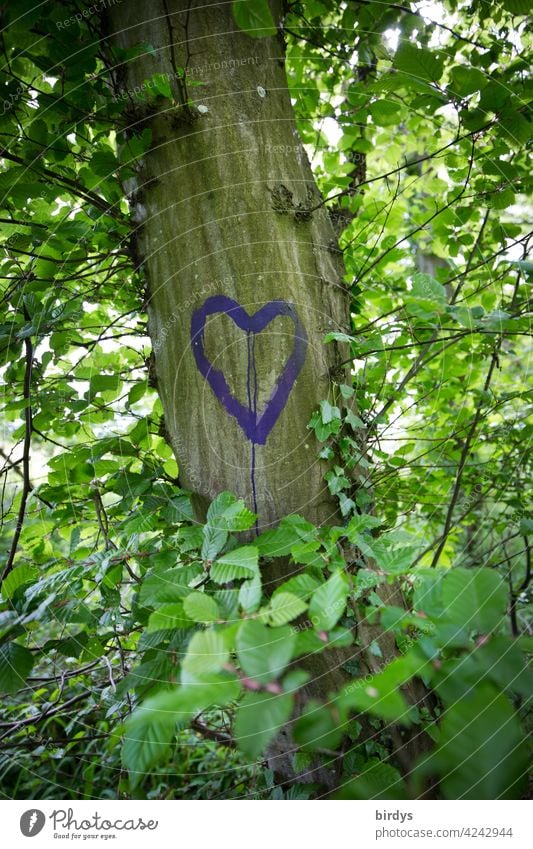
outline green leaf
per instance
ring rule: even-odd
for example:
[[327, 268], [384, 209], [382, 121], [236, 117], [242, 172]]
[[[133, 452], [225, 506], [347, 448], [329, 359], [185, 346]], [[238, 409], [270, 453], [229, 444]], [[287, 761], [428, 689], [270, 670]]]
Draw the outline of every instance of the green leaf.
[[515, 194], [511, 188], [508, 187], [494, 192], [487, 198], [490, 208], [499, 209], [505, 209], [514, 204], [515, 198]]
[[229, 531], [247, 530], [252, 525], [256, 516], [248, 510], [242, 500], [238, 500], [232, 493], [222, 492], [212, 501], [207, 514], [207, 522], [203, 529], [203, 540], [201, 556], [203, 560], [212, 561], [223, 548], [227, 541]]
[[105, 179], [111, 176], [118, 166], [118, 162], [112, 150], [106, 149], [101, 150], [97, 150], [91, 158], [91, 171], [98, 176]]
[[234, 18], [239, 28], [253, 38], [272, 36], [276, 35], [277, 29], [267, 0], [234, 0], [232, 6]]
[[89, 639], [80, 655], [80, 662], [85, 663], [90, 662], [101, 657], [105, 654], [105, 645], [96, 637], [94, 636], [89, 638]]
[[412, 286], [411, 290], [406, 293], [405, 300], [409, 313], [416, 316], [424, 317], [428, 314], [443, 313], [446, 307], [446, 294], [443, 286], [436, 280], [428, 274], [418, 273], [413, 276]]
[[210, 526], [230, 531], [241, 531], [249, 529], [253, 525], [256, 518], [255, 514], [248, 510], [243, 500], [228, 492], [221, 492], [214, 500], [209, 507], [207, 515], [207, 521]]
[[203, 592], [193, 592], [185, 598], [183, 604], [183, 608], [185, 613], [192, 621], [200, 623], [208, 623], [217, 621], [221, 618], [219, 609], [215, 599]]
[[357, 599], [366, 594], [370, 590], [382, 583], [384, 579], [374, 570], [364, 569], [360, 569], [355, 577], [354, 582], [355, 585], [354, 596]]
[[20, 587], [33, 582], [38, 578], [38, 573], [36, 569], [28, 564], [23, 563], [12, 570], [2, 583], [1, 590], [3, 600], [9, 600]]
[[252, 527], [256, 519], [256, 515], [248, 509], [242, 500], [238, 500], [233, 504], [227, 507], [217, 519], [218, 526], [226, 529], [231, 532], [237, 532], [247, 530]]
[[232, 493], [227, 491], [223, 491], [216, 496], [209, 506], [207, 514], [207, 523], [218, 527], [218, 520], [224, 513], [227, 509], [235, 504], [237, 500], [235, 495]]
[[239, 662], [244, 673], [249, 677], [261, 684], [267, 684], [279, 678], [287, 665], [291, 660], [296, 641], [296, 636], [290, 627], [269, 628], [255, 620], [249, 620], [242, 623], [236, 637], [236, 651]]
[[342, 572], [337, 571], [320, 587], [312, 595], [309, 608], [309, 616], [316, 631], [329, 631], [338, 621], [342, 616], [344, 612], [349, 589], [347, 578]]
[[191, 627], [192, 623], [190, 618], [185, 614], [183, 604], [179, 603], [171, 603], [162, 606], [152, 613], [150, 616], [146, 632], [150, 633], [161, 630], [171, 630]]
[[299, 538], [293, 528], [284, 526], [282, 522], [278, 528], [267, 531], [261, 534], [255, 541], [256, 544], [262, 556], [269, 557], [281, 557], [290, 554], [292, 546]]
[[420, 568], [416, 573], [414, 594], [413, 597], [413, 608], [418, 612], [433, 619], [439, 617], [442, 613], [442, 582], [443, 578], [446, 573], [442, 570]]
[[379, 100], [369, 105], [369, 111], [374, 124], [381, 127], [395, 126], [399, 123], [402, 108], [401, 104], [390, 100]]
[[224, 529], [216, 527], [207, 524], [202, 528], [203, 539], [201, 551], [201, 556], [204, 561], [213, 561], [217, 555], [224, 547], [228, 538], [228, 531]]
[[463, 97], [478, 91], [486, 85], [488, 81], [484, 73], [477, 68], [469, 66], [458, 65], [452, 69], [451, 76], [450, 88], [453, 94]]
[[355, 339], [354, 337], [341, 332], [328, 332], [324, 337], [324, 343], [327, 344], [333, 341], [344, 343], [355, 343]]
[[119, 375], [96, 374], [92, 376], [90, 380], [90, 394], [93, 396], [101, 392], [116, 392], [118, 389], [121, 383]]
[[275, 737], [289, 719], [292, 711], [293, 697], [289, 694], [274, 695], [267, 692], [251, 692], [246, 694], [237, 709], [234, 724], [234, 735], [240, 749], [251, 758], [256, 759], [262, 755], [268, 745]]
[[355, 502], [350, 498], [343, 492], [339, 492], [337, 497], [339, 500], [339, 507], [341, 508], [341, 512], [343, 516], [349, 516], [355, 509]]
[[129, 391], [128, 396], [128, 404], [133, 404], [140, 400], [145, 394], [147, 390], [148, 386], [147, 381], [137, 382]]
[[399, 548], [391, 551], [389, 550], [378, 551], [376, 558], [380, 569], [391, 575], [401, 575], [409, 572], [418, 549], [411, 546], [406, 548]]
[[442, 582], [442, 609], [440, 617], [461, 628], [482, 633], [486, 633], [506, 622], [507, 592], [503, 578], [495, 571], [483, 568], [466, 569], [462, 568], [454, 568], [444, 575]]
[[288, 592], [278, 592], [272, 599], [269, 605], [263, 608], [259, 613], [260, 618], [262, 622], [275, 626], [284, 625], [299, 616], [307, 609], [307, 605], [301, 598]]
[[446, 304], [446, 295], [444, 287], [434, 278], [427, 274], [422, 273], [418, 273], [413, 276], [412, 287], [411, 291], [414, 297], [435, 302], [437, 304]]
[[327, 424], [332, 422], [333, 420], [341, 418], [341, 414], [339, 408], [330, 404], [327, 400], [322, 400], [320, 403], [322, 423]]
[[427, 661], [418, 650], [413, 650], [407, 654], [394, 660], [385, 667], [383, 671], [369, 678], [356, 680], [344, 688], [338, 699], [341, 710], [352, 709], [368, 712], [388, 721], [406, 724], [412, 719], [413, 712], [402, 693], [401, 688], [415, 676], [424, 675], [427, 667]]
[[127, 723], [123, 737], [122, 758], [124, 765], [130, 773], [130, 780], [132, 787], [136, 787], [155, 765], [161, 762], [168, 754], [175, 731], [176, 722], [167, 718], [161, 720], [144, 712], [142, 716], [138, 714]]
[[522, 114], [511, 107], [506, 107], [501, 112], [499, 116], [499, 126], [503, 134], [506, 138], [516, 148], [520, 148], [528, 142], [531, 137], [533, 125], [531, 121], [526, 118]]
[[275, 598], [278, 593], [287, 592], [297, 596], [302, 599], [307, 600], [311, 594], [320, 584], [316, 579], [306, 573], [301, 573], [291, 578], [275, 590], [273, 597]]
[[172, 99], [173, 97], [169, 79], [166, 74], [156, 73], [151, 77], [149, 81], [146, 81], [149, 90], [154, 90], [156, 94], [168, 99]]
[[250, 578], [259, 573], [258, 572], [259, 552], [256, 546], [248, 545], [236, 549], [221, 557], [211, 566], [210, 575], [213, 581], [220, 584], [224, 584], [236, 579], [243, 578]]
[[31, 652], [26, 648], [15, 642], [9, 642], [0, 646], [0, 692], [8, 694], [14, 693], [24, 685], [25, 681], [32, 669], [34, 664], [34, 658]]
[[261, 578], [258, 573], [253, 579], [242, 582], [239, 592], [239, 603], [246, 613], [252, 613], [256, 612], [260, 604], [262, 595]]
[[355, 430], [366, 427], [364, 423], [351, 409], [346, 412], [345, 421]]
[[444, 701], [448, 703], [456, 700], [480, 682], [488, 679], [509, 696], [518, 695], [528, 699], [533, 691], [533, 671], [528, 664], [527, 658], [519, 649], [515, 640], [505, 636], [492, 636], [489, 640], [478, 645], [471, 653], [465, 656], [458, 662], [451, 660], [443, 668], [443, 680], [439, 680], [435, 685]]
[[242, 500], [238, 500], [234, 495], [228, 492], [222, 492], [214, 500], [209, 507], [207, 515], [207, 523], [203, 529], [202, 559], [212, 561], [226, 544], [229, 531], [241, 531], [249, 529], [253, 524], [256, 518], [255, 514], [248, 510]]
[[490, 684], [480, 682], [446, 711], [441, 724], [438, 748], [432, 760], [441, 774], [441, 785], [446, 799], [481, 799], [520, 798], [525, 787], [528, 764], [527, 750], [524, 736], [512, 705], [505, 696]]
[[346, 535], [351, 542], [354, 542], [356, 536], [366, 530], [378, 527], [384, 523], [384, 520], [375, 516], [368, 514], [357, 514], [349, 522], [345, 530]]
[[123, 737], [122, 757], [124, 764], [131, 774], [132, 785], [136, 786], [150, 769], [166, 758], [177, 727], [207, 708], [216, 705], [221, 707], [238, 698], [240, 691], [239, 682], [234, 678], [212, 676], [210, 683], [190, 684], [164, 691], [146, 700], [127, 720]]
[[504, 105], [509, 99], [510, 95], [510, 91], [508, 87], [494, 79], [489, 79], [487, 83], [482, 90], [478, 106], [483, 112], [490, 111], [497, 113], [501, 111]]
[[528, 0], [502, 0], [502, 4], [505, 9], [514, 15], [528, 15], [532, 9]]
[[350, 708], [359, 711], [370, 713], [384, 720], [404, 724], [409, 722], [411, 710], [404, 697], [396, 688], [381, 691], [373, 685], [372, 681], [356, 681], [352, 684], [347, 685], [339, 699], [340, 704], [342, 708]]
[[141, 605], [149, 607], [155, 607], [161, 604], [181, 601], [190, 591], [189, 583], [193, 578], [193, 576], [202, 572], [201, 565], [190, 567], [179, 567], [152, 572], [145, 577], [141, 586], [139, 597]]
[[444, 64], [443, 57], [439, 56], [425, 48], [419, 48], [404, 39], [399, 46], [394, 57], [394, 67], [399, 70], [411, 76], [416, 80], [421, 80], [431, 82], [438, 82], [442, 76]]
[[388, 764], [376, 759], [372, 759], [364, 764], [359, 775], [347, 783], [337, 797], [341, 799], [350, 799], [371, 800], [375, 799], [394, 800], [406, 800], [410, 798], [405, 783], [398, 770]]
[[526, 517], [521, 517], [519, 525], [519, 533], [524, 536], [528, 536], [528, 535], [533, 533], [533, 520]]
[[294, 741], [305, 750], [311, 751], [324, 748], [335, 749], [341, 741], [343, 733], [343, 728], [339, 726], [339, 720], [332, 710], [311, 699], [306, 703], [301, 715], [294, 725], [293, 732]]
[[162, 518], [171, 524], [175, 524], [193, 520], [193, 514], [191, 502], [188, 495], [178, 495], [169, 500], [161, 512]]
[[204, 678], [210, 674], [220, 672], [229, 660], [229, 652], [223, 632], [207, 630], [193, 635], [188, 645], [186, 655], [182, 663], [182, 680], [195, 680]]

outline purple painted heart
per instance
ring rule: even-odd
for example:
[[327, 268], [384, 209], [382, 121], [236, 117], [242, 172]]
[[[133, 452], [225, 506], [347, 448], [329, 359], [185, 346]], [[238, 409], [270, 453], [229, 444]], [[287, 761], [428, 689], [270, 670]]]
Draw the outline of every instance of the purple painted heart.
[[[198, 369], [228, 413], [236, 418], [247, 438], [254, 444], [264, 444], [282, 412], [295, 382], [304, 364], [307, 345], [307, 335], [293, 304], [280, 300], [270, 301], [251, 316], [239, 303], [229, 297], [218, 295], [207, 299], [200, 308], [193, 312], [191, 323], [191, 337], [192, 349]], [[223, 372], [213, 366], [206, 356], [204, 334], [208, 317], [217, 314], [227, 314], [248, 337], [248, 405], [241, 404], [233, 395]], [[257, 411], [255, 400], [257, 386], [252, 393], [250, 386], [251, 376], [255, 374], [255, 363], [253, 359], [253, 338], [267, 327], [277, 316], [287, 316], [293, 321], [293, 349], [282, 372], [278, 377], [269, 399], [261, 412]]]

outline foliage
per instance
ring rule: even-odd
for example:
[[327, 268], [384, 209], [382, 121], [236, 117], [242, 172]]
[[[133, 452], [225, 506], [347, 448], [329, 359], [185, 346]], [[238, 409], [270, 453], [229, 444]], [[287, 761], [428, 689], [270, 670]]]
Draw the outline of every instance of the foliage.
[[[443, 21], [432, 22], [412, 5], [314, 0], [291, 4], [283, 23], [288, 45], [288, 76], [300, 132], [338, 232], [351, 294], [353, 385], [339, 384], [310, 421], [319, 454], [333, 461], [326, 485], [339, 500], [343, 523], [320, 529], [293, 515], [249, 544], [238, 535], [254, 526], [255, 515], [230, 493], [218, 494], [203, 526], [193, 521], [189, 494], [178, 487], [178, 465], [166, 440], [161, 405], [152, 387], [142, 277], [135, 252], [135, 225], [123, 189], [152, 140], [146, 128], [125, 137], [124, 113], [97, 12], [83, 17], [80, 5], [21, 1], [3, 31], [0, 270], [2, 290], [3, 441], [2, 598], [0, 613], [1, 769], [6, 796], [93, 796], [305, 798], [318, 788], [298, 785], [282, 792], [270, 770], [259, 769], [268, 747], [288, 721], [296, 745], [295, 772], [323, 759], [342, 764], [343, 795], [355, 798], [515, 798], [524, 794], [531, 680], [524, 657], [531, 647], [531, 516], [527, 513], [529, 413], [523, 375], [528, 352], [530, 263], [526, 195], [531, 180], [527, 160], [530, 127], [527, 31], [520, 2], [434, 4]], [[325, 699], [301, 702], [312, 664], [333, 647], [347, 650], [346, 684]], [[273, 22], [266, 3], [256, 3], [254, 17], [242, 2], [234, 3], [237, 24], [252, 36], [268, 35]], [[264, 593], [261, 576], [283, 556], [292, 572], [271, 596]], [[397, 658], [384, 657], [380, 639], [365, 642], [355, 623], [366, 623], [395, 641]], [[430, 751], [409, 763], [409, 745], [424, 734]], [[155, 108], [166, 82], [158, 79], [143, 94]], [[382, 600], [394, 587], [403, 591], [406, 609]], [[424, 694], [415, 703], [405, 695], [408, 684]]]

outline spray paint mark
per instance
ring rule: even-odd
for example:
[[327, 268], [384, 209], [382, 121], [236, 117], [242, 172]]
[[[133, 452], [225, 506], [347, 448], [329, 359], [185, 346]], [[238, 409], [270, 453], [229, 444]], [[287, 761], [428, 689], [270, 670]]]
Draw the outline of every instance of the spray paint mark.
[[[250, 409], [252, 409], [254, 417], [257, 421], [257, 371], [255, 357], [255, 335], [248, 330], [247, 337], [247, 352], [248, 356], [247, 367], [247, 389]], [[251, 483], [254, 513], [258, 516], [258, 511], [256, 485], [255, 474], [256, 476], [256, 445], [253, 440], [251, 443]], [[256, 518], [255, 527], [256, 535], [259, 534], [258, 518]]]
[[[256, 446], [266, 444], [267, 439], [283, 410], [296, 380], [304, 364], [307, 345], [307, 335], [293, 304], [282, 300], [269, 301], [253, 315], [249, 315], [241, 305], [229, 297], [218, 295], [207, 298], [202, 307], [193, 312], [191, 323], [191, 336], [192, 348], [197, 367], [228, 414], [234, 417], [252, 446], [251, 469], [252, 492], [255, 512], [257, 513], [256, 472]], [[247, 405], [241, 404], [231, 391], [223, 371], [214, 367], [205, 355], [205, 329], [208, 317], [217, 314], [227, 314], [247, 336]], [[288, 316], [293, 322], [293, 350], [283, 370], [277, 379], [269, 399], [260, 413], [257, 407], [258, 383], [255, 350], [255, 337], [267, 327], [277, 316]]]

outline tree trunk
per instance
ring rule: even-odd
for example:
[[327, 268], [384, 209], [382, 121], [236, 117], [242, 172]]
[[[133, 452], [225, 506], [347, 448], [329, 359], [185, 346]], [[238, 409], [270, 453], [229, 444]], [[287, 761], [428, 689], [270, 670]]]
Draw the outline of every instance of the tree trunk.
[[[318, 191], [297, 131], [285, 75], [283, 39], [279, 35], [254, 39], [239, 30], [233, 19], [231, 2], [209, 3], [205, 0], [165, 0], [149, 6], [139, 0], [110, 9], [109, 42], [127, 51], [145, 46], [119, 66], [115, 82], [125, 105], [125, 133], [130, 136], [149, 127], [152, 133], [150, 150], [139, 164], [135, 185], [128, 186], [138, 225], [135, 250], [147, 278], [147, 305], [158, 389], [163, 404], [166, 429], [178, 461], [180, 483], [191, 490], [199, 519], [217, 493], [226, 490], [239, 494], [258, 515], [257, 532], [277, 523], [282, 517], [296, 512], [316, 524], [341, 522], [337, 504], [325, 485], [326, 462], [317, 459], [318, 445], [306, 425], [321, 399], [335, 400], [335, 385], [352, 381], [344, 366], [348, 354], [339, 343], [322, 344], [328, 331], [350, 332], [349, 297], [343, 282], [344, 269], [333, 226]], [[341, 663], [356, 654], [371, 672], [369, 643], [379, 638], [385, 660], [395, 654], [394, 638], [363, 622], [358, 624], [359, 647], [313, 655], [308, 696], [322, 696], [339, 688], [348, 680]], [[271, 749], [271, 764], [285, 777], [293, 776], [290, 735], [285, 729]], [[338, 778], [338, 759], [331, 767], [310, 770], [308, 778], [333, 786]], [[169, 81], [174, 99], [154, 100], [153, 74]], [[383, 587], [385, 603], [402, 603], [395, 589]], [[278, 574], [268, 576], [270, 590], [289, 564], [278, 561]], [[136, 87], [148, 94], [148, 104], [133, 100]]]
[[[155, 46], [123, 64], [118, 74], [131, 134], [148, 126], [152, 132], [151, 148], [141, 165], [133, 195], [138, 225], [137, 251], [147, 276], [149, 329], [153, 344], [158, 389], [163, 403], [166, 428], [179, 463], [179, 482], [192, 491], [199, 516], [216, 494], [226, 489], [240, 495], [258, 515], [259, 530], [296, 511], [317, 524], [338, 520], [337, 507], [324, 482], [325, 463], [317, 459], [317, 443], [306, 426], [320, 399], [332, 397], [332, 377], [344, 357], [336, 344], [323, 345], [326, 331], [349, 331], [349, 303], [343, 283], [344, 268], [326, 208], [307, 211], [321, 202], [305, 151], [298, 137], [284, 70], [284, 47], [280, 36], [252, 38], [239, 30], [232, 17], [232, 4], [169, 0], [147, 5], [139, 0], [111, 9], [112, 43], [126, 49], [147, 44]], [[155, 92], [148, 80], [160, 73], [169, 81], [175, 101], [159, 100], [156, 108], [131, 104], [135, 87], [142, 87], [149, 98]]]

